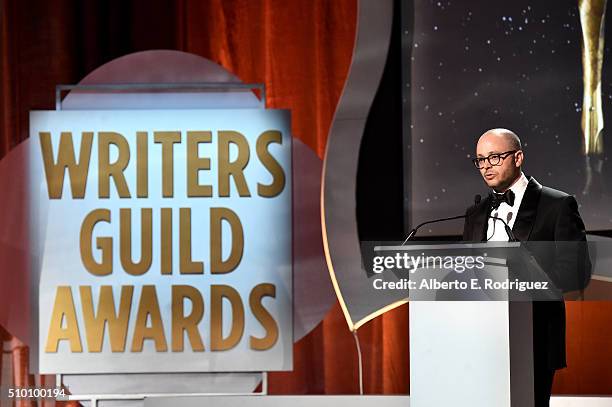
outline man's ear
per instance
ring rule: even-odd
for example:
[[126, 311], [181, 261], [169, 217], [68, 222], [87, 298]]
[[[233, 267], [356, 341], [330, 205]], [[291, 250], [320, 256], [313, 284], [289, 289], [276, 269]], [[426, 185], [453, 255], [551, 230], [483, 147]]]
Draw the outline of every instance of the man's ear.
[[524, 157], [523, 151], [521, 150], [520, 150], [515, 153], [515, 166], [517, 167], [521, 167], [523, 163]]

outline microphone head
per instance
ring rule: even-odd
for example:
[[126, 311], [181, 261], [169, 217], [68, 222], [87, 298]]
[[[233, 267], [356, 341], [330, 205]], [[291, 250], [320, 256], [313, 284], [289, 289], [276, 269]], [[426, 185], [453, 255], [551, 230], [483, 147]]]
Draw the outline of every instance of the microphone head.
[[483, 197], [479, 194], [476, 194], [474, 198], [474, 204], [477, 205], [481, 202], [482, 198]]

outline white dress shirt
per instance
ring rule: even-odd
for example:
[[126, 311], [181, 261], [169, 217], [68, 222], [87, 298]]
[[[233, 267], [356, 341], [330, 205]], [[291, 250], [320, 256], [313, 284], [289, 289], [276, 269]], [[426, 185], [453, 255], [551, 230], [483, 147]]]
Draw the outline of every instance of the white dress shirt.
[[[528, 184], [528, 178], [521, 172], [520, 178], [509, 188], [515, 195], [513, 206], [510, 206], [507, 202], [502, 202], [500, 206], [495, 210], [491, 212], [491, 216], [494, 216], [504, 220], [512, 230], [519, 209]], [[509, 241], [509, 237], [502, 222], [501, 221], [489, 218], [487, 228], [487, 241]]]

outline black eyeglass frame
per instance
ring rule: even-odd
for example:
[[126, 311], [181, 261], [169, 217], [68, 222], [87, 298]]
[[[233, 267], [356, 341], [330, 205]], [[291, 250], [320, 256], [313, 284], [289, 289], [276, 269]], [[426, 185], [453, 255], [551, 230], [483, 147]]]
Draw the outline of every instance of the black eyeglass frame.
[[[491, 166], [500, 166], [507, 157], [522, 150], [512, 150], [501, 153], [493, 153], [486, 157], [477, 157], [471, 160], [474, 165], [478, 170], [484, 168], [483, 166], [479, 166], [479, 162], [483, 159], [482, 163], [485, 159]], [[491, 162], [491, 157], [495, 157], [494, 156], [498, 157], [499, 161], [495, 164]]]

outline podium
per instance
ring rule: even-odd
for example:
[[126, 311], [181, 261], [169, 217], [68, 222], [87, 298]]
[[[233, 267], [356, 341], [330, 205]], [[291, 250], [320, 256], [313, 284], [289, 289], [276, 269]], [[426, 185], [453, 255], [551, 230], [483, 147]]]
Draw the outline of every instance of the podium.
[[[418, 300], [411, 300], [409, 309], [410, 353], [410, 407], [452, 406], [457, 407], [533, 407], [533, 353], [532, 302], [525, 300], [509, 301], [516, 298], [510, 293], [502, 299], [466, 301], [465, 297], [455, 301], [439, 301], [440, 295], [435, 296], [438, 301], [427, 301], [427, 295], [417, 295]], [[448, 255], [482, 254], [491, 259], [479, 273], [483, 274], [492, 273], [506, 277], [513, 275], [551, 281], [520, 243], [492, 243], [406, 246], [408, 253]], [[450, 298], [447, 293], [442, 298]]]
[[490, 302], [444, 302], [410, 302], [410, 398], [412, 407], [438, 406], [507, 407], [533, 407], [533, 359], [531, 303]]

